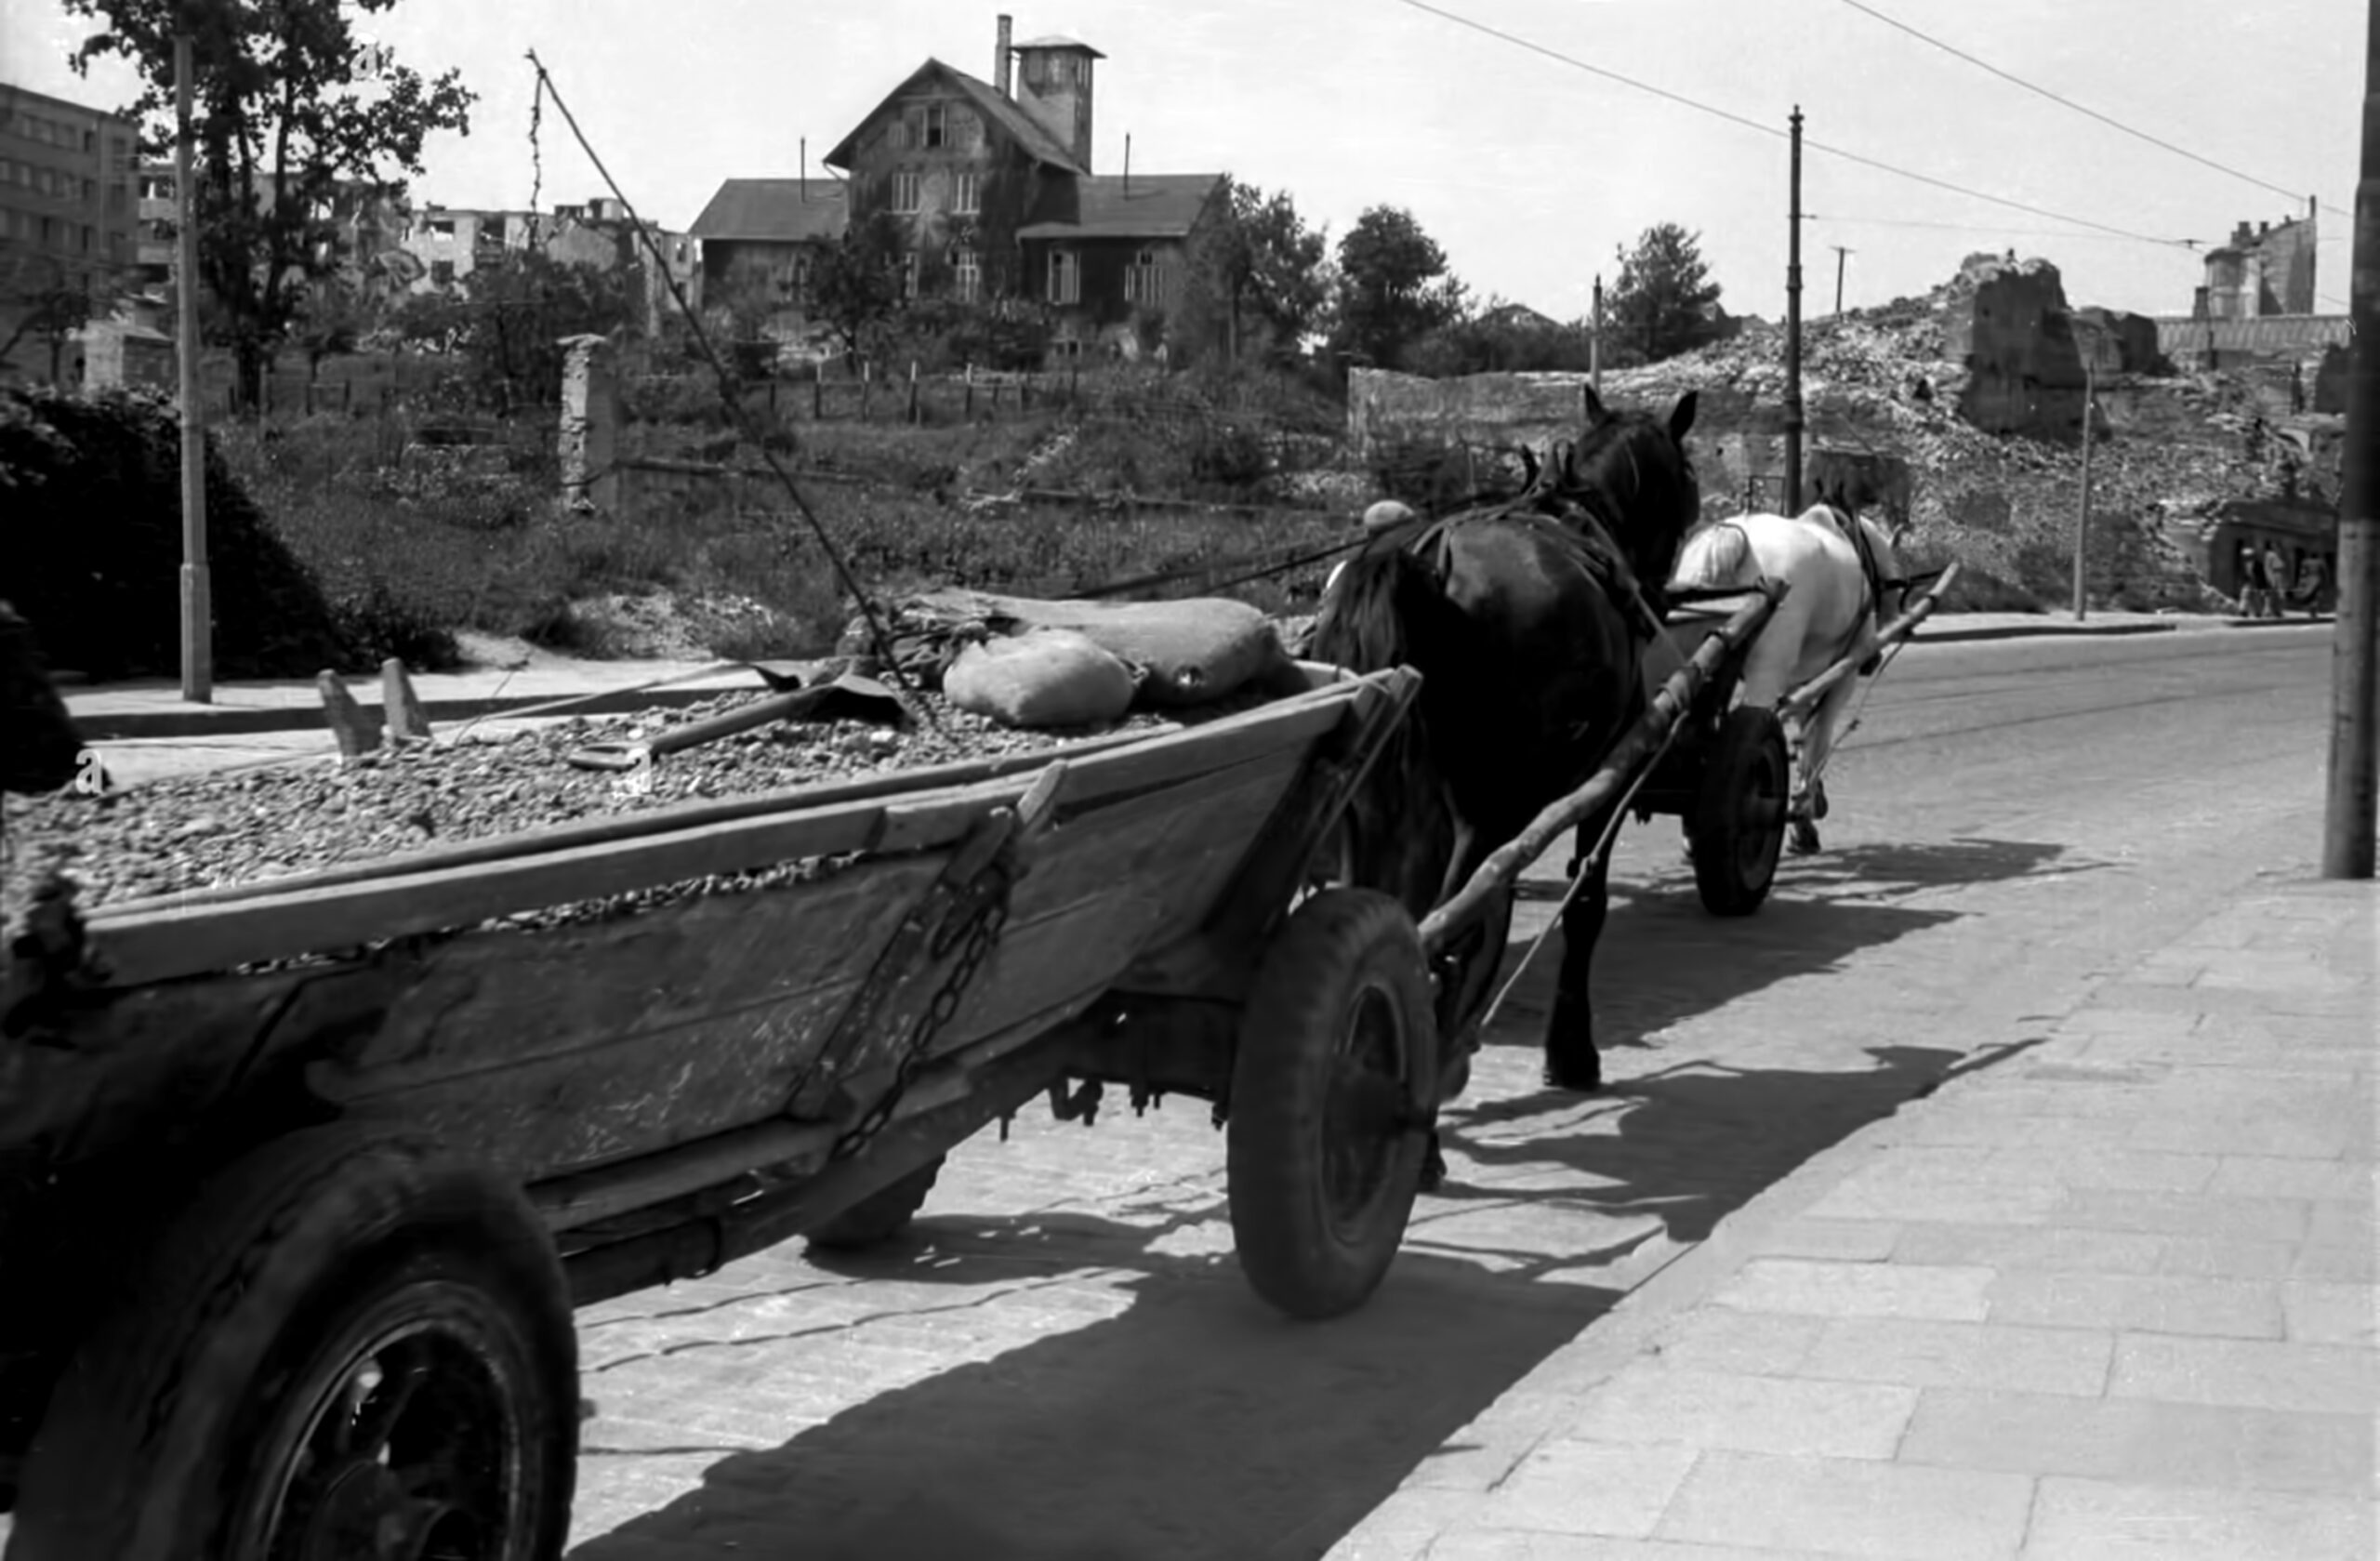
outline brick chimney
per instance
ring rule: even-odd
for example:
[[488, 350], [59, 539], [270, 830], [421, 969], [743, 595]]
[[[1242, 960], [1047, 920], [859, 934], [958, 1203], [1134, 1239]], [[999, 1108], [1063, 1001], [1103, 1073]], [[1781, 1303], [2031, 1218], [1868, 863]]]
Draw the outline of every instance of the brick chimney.
[[993, 84], [1002, 98], [1012, 98], [1011, 72], [1012, 49], [1012, 17], [1006, 13], [998, 16], [995, 66]]
[[2247, 221], [2241, 220], [2237, 224], [2230, 242], [2232, 246], [2237, 247], [2243, 246], [2250, 243], [2254, 235]]

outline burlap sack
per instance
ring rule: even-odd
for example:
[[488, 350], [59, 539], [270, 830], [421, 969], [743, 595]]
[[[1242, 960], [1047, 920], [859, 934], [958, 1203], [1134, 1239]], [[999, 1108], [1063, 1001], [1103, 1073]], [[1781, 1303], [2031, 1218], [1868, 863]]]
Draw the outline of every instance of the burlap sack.
[[942, 677], [942, 691], [956, 707], [1013, 728], [1072, 728], [1108, 722], [1123, 717], [1134, 698], [1135, 679], [1130, 668], [1082, 634], [1061, 628], [1041, 628], [1009, 637], [997, 637], [965, 646]]

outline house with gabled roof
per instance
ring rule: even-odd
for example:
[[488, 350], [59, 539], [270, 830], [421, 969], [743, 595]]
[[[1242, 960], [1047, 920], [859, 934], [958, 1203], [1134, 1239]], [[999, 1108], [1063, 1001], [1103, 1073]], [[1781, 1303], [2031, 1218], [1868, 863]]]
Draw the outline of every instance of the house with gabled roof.
[[846, 177], [840, 186], [812, 180], [812, 191], [837, 190], [840, 204], [801, 207], [789, 180], [729, 180], [692, 230], [705, 244], [705, 277], [714, 274], [713, 245], [726, 246], [716, 271], [765, 256], [798, 291], [801, 248], [838, 237], [848, 223], [892, 212], [906, 230], [905, 284], [912, 295], [991, 303], [1045, 319], [1053, 359], [1105, 351], [1133, 357], [1157, 347], [1161, 322], [1181, 299], [1190, 245], [1203, 224], [1225, 216], [1224, 176], [1134, 174], [1097, 175], [1092, 168], [1095, 63], [1106, 56], [1081, 41], [1053, 34], [1012, 45], [1010, 17], [998, 17], [993, 80], [987, 83], [931, 57], [889, 92], [825, 157]]

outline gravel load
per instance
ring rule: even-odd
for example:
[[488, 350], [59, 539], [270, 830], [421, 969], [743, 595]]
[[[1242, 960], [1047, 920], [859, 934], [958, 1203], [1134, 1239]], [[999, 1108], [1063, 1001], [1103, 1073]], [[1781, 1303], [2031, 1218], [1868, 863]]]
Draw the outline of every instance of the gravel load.
[[[1095, 734], [1008, 730], [925, 695], [938, 726], [917, 721], [899, 730], [856, 721], [784, 721], [662, 756], [644, 774], [579, 769], [565, 757], [588, 744], [636, 742], [748, 703], [733, 695], [685, 708], [464, 734], [364, 755], [344, 763], [326, 758], [162, 780], [95, 799], [66, 793], [39, 798], [7, 797], [0, 816], [0, 920], [13, 935], [34, 888], [54, 870], [73, 882], [79, 908], [270, 880], [537, 827], [965, 761], [1048, 750]], [[818, 876], [827, 864], [792, 862], [760, 871], [669, 885], [507, 919], [508, 924], [548, 925], [612, 916], [692, 893], [747, 891]], [[1155, 730], [1164, 719], [1136, 713], [1103, 731]], [[1259, 701], [1229, 701], [1174, 719], [1209, 720]]]

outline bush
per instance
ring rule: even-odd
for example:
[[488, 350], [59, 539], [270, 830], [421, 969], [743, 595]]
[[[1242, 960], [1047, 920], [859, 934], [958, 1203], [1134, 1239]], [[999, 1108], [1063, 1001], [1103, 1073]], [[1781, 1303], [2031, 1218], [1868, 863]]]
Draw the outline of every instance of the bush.
[[[140, 392], [67, 393], [52, 388], [0, 388], [0, 489], [6, 489], [5, 548], [0, 548], [0, 591], [37, 628], [49, 663], [102, 680], [173, 675], [179, 664], [181, 531], [178, 424], [168, 402]], [[391, 642], [398, 618], [365, 606], [361, 635], [350, 629], [313, 575], [276, 534], [211, 441], [205, 465], [207, 549], [212, 592], [214, 668], [223, 678], [310, 676], [319, 669], [368, 670], [375, 644]]]

